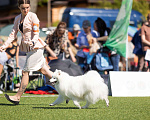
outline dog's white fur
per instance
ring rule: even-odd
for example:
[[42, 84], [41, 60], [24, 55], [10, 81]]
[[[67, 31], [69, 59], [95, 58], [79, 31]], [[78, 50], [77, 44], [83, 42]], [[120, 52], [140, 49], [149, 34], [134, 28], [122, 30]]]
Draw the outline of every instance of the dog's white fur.
[[81, 76], [70, 76], [66, 73], [60, 70], [55, 70], [55, 71], [51, 79], [50, 78], [50, 82], [54, 83], [56, 89], [59, 94], [59, 97], [49, 106], [54, 106], [54, 105], [62, 103], [65, 100], [73, 100], [74, 104], [81, 109], [79, 102], [85, 100], [86, 100], [86, 105], [82, 107], [83, 108], [89, 108], [87, 107], [91, 104], [94, 104], [101, 99], [106, 101], [107, 106], [109, 106], [108, 93], [108, 88], [106, 84], [104, 82], [103, 78], [101, 78], [101, 77], [97, 71], [92, 70]]

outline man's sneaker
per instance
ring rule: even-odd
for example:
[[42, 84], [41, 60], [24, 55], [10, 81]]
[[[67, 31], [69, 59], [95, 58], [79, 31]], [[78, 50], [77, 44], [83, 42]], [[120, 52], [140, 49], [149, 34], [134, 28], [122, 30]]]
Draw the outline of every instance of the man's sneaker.
[[4, 94], [3, 93], [0, 89], [0, 94]]

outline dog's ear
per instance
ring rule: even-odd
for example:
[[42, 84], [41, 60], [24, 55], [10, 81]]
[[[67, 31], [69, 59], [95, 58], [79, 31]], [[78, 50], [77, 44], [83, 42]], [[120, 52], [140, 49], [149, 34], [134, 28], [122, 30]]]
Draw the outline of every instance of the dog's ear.
[[61, 75], [61, 70], [56, 70], [58, 71], [58, 75]]

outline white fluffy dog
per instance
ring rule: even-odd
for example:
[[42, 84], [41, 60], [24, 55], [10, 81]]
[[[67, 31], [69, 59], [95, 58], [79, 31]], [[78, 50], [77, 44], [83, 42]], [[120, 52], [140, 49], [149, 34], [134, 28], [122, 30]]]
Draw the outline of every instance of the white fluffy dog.
[[68, 76], [70, 75], [60, 70], [58, 70], [56, 69], [50, 81], [51, 82], [54, 84], [56, 89], [59, 94], [59, 97], [49, 106], [54, 106], [54, 105], [62, 103], [65, 100], [73, 100], [74, 104], [81, 109], [79, 102], [85, 100], [86, 100], [86, 105], [82, 107], [83, 108], [89, 108], [87, 107], [91, 104], [94, 104], [101, 99], [106, 101], [107, 106], [109, 106], [108, 93], [108, 88], [104, 81], [101, 77], [97, 71], [92, 70], [83, 75], [79, 76]]

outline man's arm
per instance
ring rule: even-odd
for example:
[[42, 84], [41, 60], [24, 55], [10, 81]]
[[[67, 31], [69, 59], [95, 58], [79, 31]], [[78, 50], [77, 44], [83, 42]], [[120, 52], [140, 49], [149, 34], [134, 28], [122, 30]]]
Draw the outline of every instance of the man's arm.
[[150, 46], [150, 43], [147, 39], [146, 41], [145, 35], [142, 35], [141, 37], [143, 45], [144, 44]]

